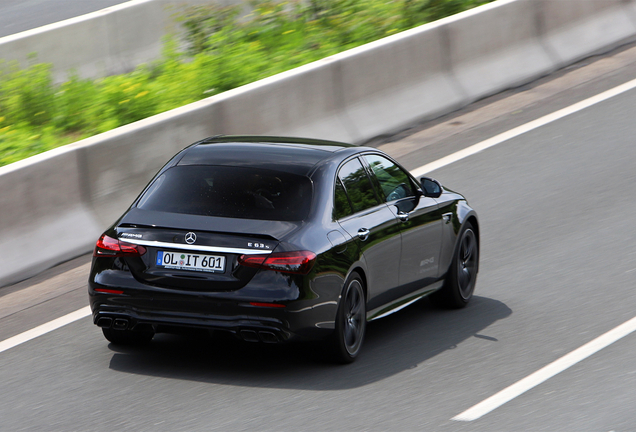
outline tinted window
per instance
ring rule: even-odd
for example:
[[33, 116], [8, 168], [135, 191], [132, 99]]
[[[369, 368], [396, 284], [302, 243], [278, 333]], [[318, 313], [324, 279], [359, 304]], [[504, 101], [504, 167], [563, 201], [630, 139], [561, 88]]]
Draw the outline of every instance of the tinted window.
[[356, 158], [344, 164], [339, 171], [339, 177], [344, 187], [353, 207], [354, 212], [358, 212], [377, 205], [378, 203], [373, 187], [365, 170], [360, 161]]
[[334, 200], [333, 219], [335, 220], [340, 219], [349, 215], [352, 214], [352, 210], [351, 205], [348, 199], [344, 188], [342, 184], [339, 179], [336, 179], [336, 184]]
[[392, 201], [414, 195], [408, 175], [398, 166], [387, 158], [377, 155], [365, 155], [364, 157], [374, 174], [386, 201]]
[[284, 221], [296, 221], [305, 219], [309, 212], [312, 193], [311, 181], [306, 177], [283, 172], [241, 167], [215, 166], [178, 166], [169, 169], [159, 177], [155, 181], [139, 201], [138, 207], [143, 209], [175, 213], [181, 213], [197, 215]]

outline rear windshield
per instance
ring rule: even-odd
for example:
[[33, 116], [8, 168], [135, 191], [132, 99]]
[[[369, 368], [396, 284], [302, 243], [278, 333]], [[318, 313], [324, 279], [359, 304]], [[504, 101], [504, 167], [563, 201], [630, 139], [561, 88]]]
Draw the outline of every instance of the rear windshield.
[[197, 215], [281, 221], [301, 221], [307, 217], [311, 201], [312, 189], [311, 181], [306, 177], [284, 172], [244, 167], [222, 166], [190, 166], [172, 167], [159, 176], [141, 198], [136, 207], [147, 210]]

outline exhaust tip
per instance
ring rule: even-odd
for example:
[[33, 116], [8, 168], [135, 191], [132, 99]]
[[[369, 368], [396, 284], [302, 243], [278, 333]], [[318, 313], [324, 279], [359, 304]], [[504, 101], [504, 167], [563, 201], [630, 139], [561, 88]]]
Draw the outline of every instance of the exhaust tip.
[[116, 319], [115, 319], [112, 325], [113, 328], [119, 330], [125, 330], [129, 327], [129, 323], [127, 319], [119, 318]]
[[260, 340], [256, 332], [252, 330], [241, 330], [239, 333], [241, 337], [244, 341], [251, 342], [259, 342]]
[[97, 320], [96, 325], [102, 328], [110, 328], [111, 326], [113, 321], [112, 318], [106, 317], [101, 317]]

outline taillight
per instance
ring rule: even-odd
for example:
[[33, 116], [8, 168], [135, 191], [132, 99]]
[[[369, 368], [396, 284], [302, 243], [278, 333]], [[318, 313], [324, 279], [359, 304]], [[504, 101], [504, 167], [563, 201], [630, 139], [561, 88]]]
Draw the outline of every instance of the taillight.
[[118, 257], [140, 256], [146, 253], [146, 247], [125, 242], [115, 239], [103, 234], [97, 242], [92, 256], [99, 257], [99, 256]]
[[312, 269], [317, 255], [309, 251], [293, 251], [291, 252], [282, 252], [267, 254], [245, 255], [239, 256], [238, 261], [240, 265], [268, 270], [273, 270], [285, 273], [300, 274], [307, 274]]

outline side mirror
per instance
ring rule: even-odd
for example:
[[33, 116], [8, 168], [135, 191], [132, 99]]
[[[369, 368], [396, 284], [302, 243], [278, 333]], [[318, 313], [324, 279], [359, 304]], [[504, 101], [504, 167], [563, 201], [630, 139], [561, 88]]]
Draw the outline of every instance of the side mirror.
[[422, 177], [420, 180], [423, 192], [424, 192], [424, 196], [428, 197], [437, 198], [441, 196], [442, 192], [442, 187], [440, 183], [436, 180], [431, 178], [426, 177]]

